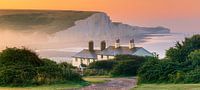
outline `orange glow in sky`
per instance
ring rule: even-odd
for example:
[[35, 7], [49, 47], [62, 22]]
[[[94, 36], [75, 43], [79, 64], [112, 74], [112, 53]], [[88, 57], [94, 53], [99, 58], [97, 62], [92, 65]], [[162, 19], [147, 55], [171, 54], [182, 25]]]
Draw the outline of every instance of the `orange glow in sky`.
[[118, 21], [126, 23], [133, 25], [148, 26], [163, 26], [171, 28], [174, 31], [192, 31], [196, 32], [196, 31], [200, 30], [200, 28], [198, 24], [200, 23], [200, 0], [0, 0], [0, 8], [3, 9], [44, 9], [65, 10], [76, 10], [95, 11], [99, 11], [106, 12], [114, 21]]

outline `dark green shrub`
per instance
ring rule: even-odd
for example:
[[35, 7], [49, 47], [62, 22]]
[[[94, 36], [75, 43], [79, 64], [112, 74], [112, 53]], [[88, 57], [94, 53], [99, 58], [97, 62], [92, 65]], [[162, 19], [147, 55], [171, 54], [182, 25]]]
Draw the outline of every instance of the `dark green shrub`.
[[37, 68], [37, 75], [35, 79], [37, 82], [37, 84], [48, 84], [58, 82], [74, 81], [78, 81], [82, 80], [80, 75], [79, 74], [74, 72], [74, 70], [73, 72], [70, 64], [63, 63], [59, 64], [56, 63], [56, 62], [46, 59], [41, 60], [44, 62], [44, 65]]
[[108, 70], [108, 71], [112, 69], [115, 64], [116, 66], [117, 62], [113, 60], [106, 60], [104, 61], [97, 61], [92, 63], [87, 67], [90, 69], [101, 69]]
[[118, 76], [135, 76], [139, 67], [144, 63], [147, 58], [152, 58], [150, 57], [142, 57], [130, 55], [118, 55], [112, 60], [98, 61], [91, 63], [88, 67], [89, 69], [93, 69], [94, 70], [89, 70], [84, 74], [95, 75], [99, 75], [98, 73], [99, 71], [103, 72], [107, 75]]
[[42, 61], [41, 61], [36, 53], [32, 51], [25, 48], [21, 49], [15, 48], [8, 48], [4, 50], [3, 50], [1, 54], [0, 55], [0, 63], [6, 66], [11, 65], [21, 65], [19, 66], [24, 65], [39, 66], [42, 64]]
[[69, 64], [64, 63], [58, 64], [55, 62], [48, 59], [40, 59], [37, 55], [37, 54], [27, 49], [23, 48], [24, 49], [11, 48], [7, 48], [5, 51], [4, 49], [0, 56], [0, 86], [19, 86], [34, 85], [47, 84], [56, 83], [60, 83], [68, 81], [80, 81], [82, 80], [80, 75], [72, 71], [72, 66]]
[[186, 74], [184, 78], [185, 78], [184, 81], [186, 83], [200, 83], [200, 68], [195, 68], [197, 69], [192, 70], [187, 73]]
[[161, 62], [159, 60], [155, 58], [155, 59], [148, 60], [148, 61], [143, 64], [140, 68], [138, 72], [139, 79], [139, 83], [140, 83], [155, 82], [156, 82], [156, 81], [159, 77], [160, 70], [159, 70], [161, 67], [159, 62]]
[[105, 75], [109, 75], [109, 72], [107, 70], [101, 69], [86, 69], [83, 74], [86, 76], [98, 76]]
[[178, 63], [170, 61], [171, 60], [162, 60], [162, 61], [155, 58], [154, 60], [149, 60], [146, 62], [144, 64], [139, 70], [138, 74], [140, 81], [140, 83], [155, 83], [170, 82], [174, 82], [172, 81], [171, 80], [172, 76], [170, 76], [176, 74], [176, 72], [180, 71], [180, 65]]
[[181, 71], [177, 71], [177, 72], [173, 74], [173, 73], [168, 75], [170, 80], [169, 82], [174, 83], [184, 83], [185, 75], [185, 73]]
[[119, 55], [115, 56], [115, 59], [114, 60], [120, 61], [120, 60], [124, 61], [125, 60], [144, 60], [146, 58], [144, 57], [137, 56], [131, 55]]
[[18, 86], [18, 85], [22, 86], [31, 84], [35, 83], [32, 81], [36, 74], [36, 70], [35, 67], [42, 65], [42, 61], [38, 58], [37, 54], [27, 49], [23, 48], [24, 49], [11, 48], [7, 48], [5, 51], [4, 49], [0, 56], [0, 85], [5, 85]]
[[138, 73], [140, 83], [199, 83], [200, 79], [199, 81], [200, 76], [198, 66], [199, 68], [200, 62], [200, 50], [199, 52], [200, 46], [200, 35], [195, 35], [190, 38], [185, 38], [185, 41], [179, 42], [176, 43], [175, 47], [171, 47], [166, 53], [166, 60], [150, 60], [143, 65], [140, 69]]
[[17, 67], [19, 66], [10, 66], [12, 65], [8, 66], [0, 67], [0, 85], [4, 85], [17, 86], [24, 86], [29, 85], [35, 83], [33, 82], [33, 78], [34, 78], [36, 74], [36, 70], [31, 66]]
[[66, 62], [63, 62], [59, 64], [59, 67], [64, 68], [70, 68], [75, 69], [77, 67], [71, 66], [73, 65]]
[[44, 62], [44, 65], [43, 65], [39, 67], [37, 67], [37, 74], [35, 78], [35, 79], [38, 85], [39, 84], [49, 84], [55, 82], [57, 82], [62, 76], [61, 77], [62, 71], [62, 69], [60, 68], [58, 68], [58, 66], [56, 62], [46, 59], [41, 60]]
[[193, 66], [200, 66], [200, 50], [196, 50], [192, 52], [188, 55], [188, 60], [190, 60], [191, 61]]
[[142, 60], [127, 60], [118, 62], [118, 64], [114, 66], [111, 72], [111, 75], [114, 76], [135, 76], [137, 73], [137, 71], [142, 64], [143, 64], [145, 60], [144, 59]]

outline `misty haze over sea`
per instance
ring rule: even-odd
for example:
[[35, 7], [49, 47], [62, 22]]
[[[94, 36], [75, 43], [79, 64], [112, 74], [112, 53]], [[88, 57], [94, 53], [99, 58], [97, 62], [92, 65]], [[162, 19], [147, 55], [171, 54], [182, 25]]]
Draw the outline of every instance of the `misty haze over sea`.
[[[155, 52], [160, 55], [159, 56], [160, 58], [164, 58], [165, 56], [165, 51], [171, 47], [174, 46], [177, 41], [181, 41], [184, 40], [185, 37], [189, 37], [195, 34], [200, 34], [197, 32], [194, 33], [178, 33], [162, 34], [152, 34], [150, 35], [146, 38], [141, 41], [136, 43], [136, 46], [141, 47], [143, 47], [148, 50], [152, 52]], [[87, 42], [86, 45], [82, 47], [75, 46], [75, 47], [55, 49], [51, 49], [35, 50], [43, 57], [45, 57], [53, 59], [59, 62], [66, 61], [66, 60], [70, 61], [71, 60], [71, 56], [80, 51], [83, 49], [87, 49]], [[123, 46], [128, 45], [128, 41], [127, 43], [122, 43]], [[99, 47], [97, 47], [95, 48], [99, 49]], [[114, 43], [113, 44], [114, 46]]]

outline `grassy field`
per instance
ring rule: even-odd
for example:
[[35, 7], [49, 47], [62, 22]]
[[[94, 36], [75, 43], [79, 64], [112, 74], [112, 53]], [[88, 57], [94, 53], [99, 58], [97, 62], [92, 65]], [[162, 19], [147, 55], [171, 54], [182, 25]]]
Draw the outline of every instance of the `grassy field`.
[[109, 81], [108, 79], [110, 78], [107, 76], [92, 76], [90, 77], [84, 77], [83, 79], [86, 81], [90, 83], [103, 83]]
[[66, 84], [61, 84], [47, 85], [38, 86], [26, 87], [0, 87], [0, 90], [57, 90], [70, 89], [83, 87], [85, 85], [74, 83], [70, 83]]
[[[60, 90], [67, 89], [80, 88], [86, 85], [88, 83], [69, 83], [65, 84], [60, 84], [46, 85], [38, 86], [24, 87], [0, 87], [0, 90]], [[84, 77], [83, 79], [88, 82], [91, 83], [103, 83], [107, 81], [108, 81], [109, 77], [107, 76], [95, 76], [91, 77]]]
[[200, 90], [200, 84], [141, 84], [143, 85], [139, 85], [135, 88], [132, 90]]
[[49, 33], [53, 33], [58, 31], [65, 30], [70, 27], [74, 25], [75, 21], [79, 20], [84, 19], [97, 12], [78, 11], [74, 11], [54, 10], [55, 11], [51, 10], [0, 10], [0, 29], [3, 30], [8, 30], [27, 31], [41, 31]]

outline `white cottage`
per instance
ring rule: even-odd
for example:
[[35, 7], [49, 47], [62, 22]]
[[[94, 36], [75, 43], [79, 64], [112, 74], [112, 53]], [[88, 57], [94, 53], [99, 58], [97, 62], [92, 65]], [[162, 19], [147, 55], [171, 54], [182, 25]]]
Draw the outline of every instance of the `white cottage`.
[[128, 55], [145, 56], [154, 56], [153, 53], [152, 53], [148, 51], [142, 47], [135, 47], [134, 40], [135, 39], [130, 40], [129, 45], [130, 46], [120, 46], [120, 40], [118, 40], [120, 39], [116, 40], [116, 42], [114, 46], [110, 46], [106, 48], [106, 42], [104, 41], [101, 42], [101, 50], [94, 50], [94, 45], [93, 41], [90, 41], [89, 44], [89, 49], [85, 49], [73, 56], [73, 58], [72, 65], [78, 67], [82, 66], [80, 65], [82, 64], [89, 65], [91, 62], [103, 60], [107, 60], [114, 59], [116, 55]]
[[88, 47], [88, 49], [84, 49], [78, 53], [71, 57], [73, 58], [72, 62], [72, 65], [77, 67], [81, 67], [81, 64], [88, 65], [93, 62], [97, 60], [97, 54], [100, 53], [100, 50], [94, 50], [94, 45], [93, 41], [90, 41]]

